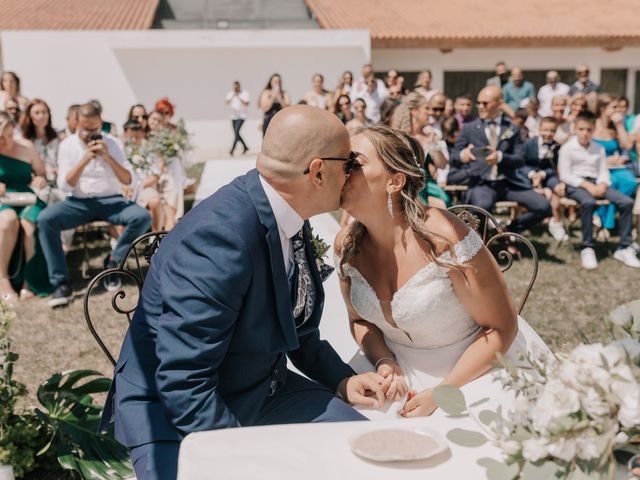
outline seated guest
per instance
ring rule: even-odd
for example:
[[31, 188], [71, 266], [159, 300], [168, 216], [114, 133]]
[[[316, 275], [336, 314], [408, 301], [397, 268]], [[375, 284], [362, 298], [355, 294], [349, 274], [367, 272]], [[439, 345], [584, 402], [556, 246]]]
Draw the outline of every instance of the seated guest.
[[508, 83], [503, 88], [504, 101], [513, 111], [517, 110], [526, 99], [536, 94], [534, 86], [531, 82], [524, 79], [522, 69], [518, 67], [514, 67], [511, 71], [511, 77]]
[[557, 128], [554, 140], [562, 145], [567, 141], [572, 134], [571, 128], [571, 124], [565, 115], [567, 108], [567, 97], [561, 96], [557, 96], [552, 99], [551, 107], [552, 115], [557, 123]]
[[365, 101], [367, 107], [366, 116], [371, 121], [375, 123], [380, 122], [381, 115], [380, 112], [380, 107], [388, 95], [388, 91], [385, 86], [383, 95], [380, 93], [380, 89], [377, 88], [377, 81], [372, 73], [369, 77], [365, 78], [365, 84], [366, 88], [363, 92], [358, 90], [352, 91], [351, 97], [353, 102], [358, 99], [361, 99]]
[[345, 125], [354, 118], [354, 114], [352, 109], [352, 105], [350, 97], [346, 94], [341, 94], [338, 98], [336, 102], [335, 109], [336, 114]]
[[326, 110], [330, 110], [332, 107], [331, 103], [332, 93], [324, 88], [324, 78], [321, 74], [317, 73], [312, 77], [312, 86], [311, 90], [304, 94], [303, 98], [306, 102], [306, 104]]
[[443, 94], [438, 92], [431, 96], [431, 98], [428, 102], [429, 106], [429, 126], [436, 132], [438, 139], [442, 139], [442, 128], [441, 123], [445, 117], [446, 103], [447, 97]]
[[508, 226], [511, 231], [518, 232], [536, 225], [551, 214], [551, 208], [548, 202], [531, 188], [531, 183], [528, 178], [520, 169], [524, 164], [524, 160], [519, 129], [501, 111], [502, 94], [498, 87], [489, 86], [482, 89], [477, 100], [478, 119], [463, 126], [451, 156], [450, 163], [453, 169], [460, 169], [467, 175], [469, 188], [466, 197], [466, 202], [490, 211], [498, 200], [514, 201], [526, 208], [527, 212], [521, 215]]
[[576, 68], [576, 80], [571, 86], [569, 90], [568, 94], [572, 96], [578, 93], [582, 93], [586, 95], [594, 93], [598, 93], [600, 90], [600, 86], [596, 84], [588, 78], [590, 73], [589, 68], [586, 64], [582, 64]]
[[68, 137], [60, 144], [58, 158], [58, 186], [71, 195], [64, 200], [45, 209], [38, 219], [38, 235], [47, 263], [50, 281], [55, 290], [49, 302], [52, 307], [68, 304], [72, 297], [71, 285], [60, 236], [62, 230], [70, 229], [92, 221], [101, 220], [117, 225], [124, 225], [125, 229], [112, 252], [105, 260], [105, 268], [114, 267], [121, 261], [127, 249], [136, 238], [148, 230], [150, 223], [150, 216], [142, 207], [124, 198], [121, 193], [121, 184], [130, 185], [135, 175], [115, 140], [109, 134], [101, 134], [103, 124], [99, 109], [93, 104], [89, 103], [81, 106], [78, 113], [78, 125], [76, 133]]
[[448, 118], [453, 116], [455, 111], [454, 106], [454, 102], [452, 98], [446, 97], [445, 107], [444, 114], [444, 118]]
[[[353, 85], [353, 73], [350, 71], [345, 71], [342, 75], [335, 90], [334, 89], [332, 102], [334, 105], [337, 104], [339, 97], [343, 95], [349, 95]], [[338, 111], [336, 108], [336, 112]]]
[[565, 185], [559, 181], [557, 175], [558, 153], [560, 146], [554, 139], [558, 123], [554, 117], [543, 117], [540, 123], [539, 136], [528, 139], [524, 145], [525, 167], [522, 168], [530, 180], [534, 189], [544, 189], [544, 195], [550, 202], [552, 209], [552, 215], [548, 226], [550, 234], [558, 241], [564, 240], [566, 232], [561, 221], [560, 208], [560, 198], [565, 195]]
[[624, 125], [628, 133], [631, 131], [633, 127], [634, 121], [637, 116], [629, 112], [630, 107], [628, 97], [623, 96], [618, 99], [618, 106], [617, 110], [623, 117], [624, 121]]
[[566, 184], [566, 195], [580, 204], [580, 216], [582, 236], [581, 262], [585, 269], [597, 269], [597, 261], [594, 249], [592, 218], [596, 208], [596, 199], [606, 198], [618, 208], [619, 215], [620, 244], [613, 257], [630, 267], [639, 268], [640, 263], [632, 247], [632, 217], [633, 199], [610, 187], [611, 182], [604, 148], [592, 140], [595, 124], [595, 116], [589, 112], [584, 112], [577, 117], [575, 125], [575, 134], [561, 148], [559, 154], [559, 180]]
[[[23, 113], [20, 107], [18, 102], [15, 98], [9, 97], [4, 101], [4, 111], [10, 115], [15, 125], [20, 125], [22, 121], [22, 115]], [[19, 128], [14, 130], [14, 134], [17, 137], [21, 137], [21, 132]]]
[[547, 72], [546, 77], [546, 84], [541, 87], [538, 91], [538, 98], [540, 105], [540, 115], [545, 116], [552, 116], [551, 103], [552, 99], [556, 96], [568, 96], [570, 87], [567, 84], [560, 82], [560, 77], [558, 71], [552, 70]]
[[144, 148], [146, 137], [144, 128], [138, 121], [130, 120], [124, 124], [124, 152], [127, 159], [136, 173], [136, 183], [124, 188], [125, 196], [150, 211], [153, 231], [158, 231], [162, 229], [163, 221], [163, 212], [161, 195], [158, 191], [158, 187], [161, 173], [158, 158], [154, 155], [149, 155]]
[[59, 131], [58, 134], [59, 140], [61, 141], [68, 136], [75, 134], [78, 122], [78, 111], [81, 105], [77, 104], [74, 104], [69, 107], [66, 119], [67, 125], [64, 129]]
[[522, 107], [517, 109], [516, 110], [511, 120], [513, 125], [519, 128], [519, 130], [522, 142], [526, 141], [529, 137], [529, 133], [528, 129], [525, 125], [528, 118], [529, 117], [527, 109]]
[[527, 129], [529, 138], [533, 137], [538, 136], [539, 132], [539, 127], [542, 116], [539, 114], [540, 104], [537, 97], [530, 97], [526, 107], [527, 114], [527, 118], [524, 125]]
[[[46, 265], [41, 250], [36, 247], [36, 223], [41, 212], [47, 205], [37, 198], [35, 204], [21, 207], [16, 207], [5, 204], [0, 205], [0, 299], [10, 304], [17, 299], [16, 291], [20, 289], [20, 298], [27, 298], [36, 294], [45, 295], [51, 292], [51, 286], [47, 280]], [[11, 192], [33, 193], [29, 185], [33, 183], [46, 184], [44, 177], [45, 169], [43, 163], [31, 142], [15, 140], [13, 132], [16, 125], [11, 117], [5, 112], [0, 112], [0, 194]], [[21, 228], [24, 233], [21, 239], [19, 234]], [[36, 174], [35, 180], [31, 179]]]
[[137, 121], [142, 127], [144, 132], [147, 133], [148, 131], [148, 114], [145, 106], [141, 104], [135, 104], [130, 108], [129, 113], [127, 118], [127, 122], [132, 121]]
[[509, 80], [509, 70], [505, 62], [501, 61], [496, 64], [495, 69], [495, 76], [487, 79], [486, 84], [488, 86], [496, 86], [502, 89], [506, 84]]
[[0, 105], [3, 105], [8, 98], [12, 98], [17, 101], [20, 109], [22, 112], [27, 108], [28, 100], [21, 92], [21, 83], [19, 78], [16, 73], [9, 71], [5, 71], [0, 77]]
[[[107, 121], [102, 119], [102, 125], [101, 130], [103, 133], [107, 133], [116, 138], [117, 134], [117, 128], [114, 122]], [[102, 116], [102, 106], [98, 99], [92, 99], [87, 103], [94, 105], [99, 112], [100, 116]]]
[[51, 183], [55, 181], [57, 169], [57, 160], [59, 141], [56, 131], [52, 126], [51, 113], [47, 103], [39, 99], [34, 99], [29, 102], [21, 125], [22, 131], [22, 136], [33, 143], [41, 159], [45, 163], [47, 181]]
[[[618, 110], [618, 99], [606, 94], [601, 94], [598, 99], [596, 115], [596, 125], [593, 135], [593, 141], [604, 148], [611, 181], [610, 187], [628, 196], [633, 198], [637, 188], [636, 178], [631, 165], [629, 152], [633, 146], [633, 142], [624, 125], [624, 117]], [[615, 227], [615, 205], [609, 205], [598, 208], [597, 214], [601, 221], [602, 227], [608, 231]]]
[[372, 124], [373, 123], [366, 115], [367, 108], [367, 104], [362, 98], [358, 98], [353, 102], [354, 112], [354, 118], [347, 122], [345, 126], [346, 126], [347, 130], [352, 131], [360, 127], [364, 127]]
[[470, 94], [464, 94], [459, 96], [455, 99], [454, 106], [454, 116], [457, 122], [460, 127], [466, 123], [472, 122], [475, 118], [472, 113], [473, 106], [473, 102], [472, 98]]

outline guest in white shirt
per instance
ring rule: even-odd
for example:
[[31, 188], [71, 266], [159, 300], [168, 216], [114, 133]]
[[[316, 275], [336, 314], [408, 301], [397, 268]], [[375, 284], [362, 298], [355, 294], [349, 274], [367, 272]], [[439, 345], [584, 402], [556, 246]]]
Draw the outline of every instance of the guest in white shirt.
[[123, 258], [128, 248], [136, 238], [147, 231], [151, 221], [148, 212], [140, 206], [122, 196], [120, 184], [131, 185], [135, 174], [116, 141], [107, 134], [101, 133], [102, 121], [98, 108], [92, 104], [85, 104], [79, 108], [77, 132], [60, 143], [58, 155], [58, 186], [70, 195], [65, 200], [48, 207], [42, 212], [38, 220], [39, 239], [47, 262], [49, 279], [55, 290], [49, 302], [51, 307], [68, 304], [72, 297], [69, 275], [61, 242], [60, 232], [92, 221], [101, 220], [117, 225], [126, 226], [111, 254], [105, 260], [105, 268], [115, 267]]
[[388, 97], [388, 90], [383, 80], [375, 77], [375, 72], [373, 66], [370, 64], [365, 64], [362, 69], [362, 77], [354, 83], [352, 88], [350, 90], [349, 94], [353, 102], [356, 98], [364, 98], [363, 96], [368, 89], [367, 82], [370, 77], [374, 77], [376, 85], [377, 95], [383, 99], [383, 100]]
[[435, 94], [440, 91], [431, 87], [432, 75], [430, 70], [425, 70], [420, 73], [416, 82], [416, 86], [415, 91], [425, 97], [429, 102]]
[[577, 117], [574, 129], [575, 134], [559, 150], [559, 179], [566, 184], [566, 195], [579, 203], [582, 238], [581, 258], [583, 267], [587, 269], [597, 268], [597, 261], [594, 249], [592, 219], [597, 199], [606, 199], [616, 206], [619, 212], [620, 245], [614, 254], [614, 258], [633, 268], [640, 268], [640, 263], [631, 245], [632, 217], [633, 199], [610, 187], [610, 175], [603, 147], [592, 141], [595, 124], [595, 116], [589, 112], [584, 112]]
[[233, 81], [233, 89], [227, 94], [225, 102], [230, 108], [232, 113], [230, 117], [232, 122], [232, 126], [234, 134], [234, 140], [229, 153], [233, 155], [235, 149], [237, 144], [240, 143], [243, 148], [243, 154], [248, 151], [248, 147], [241, 136], [240, 131], [243, 124], [246, 119], [250, 98], [249, 93], [241, 88], [239, 81]]
[[447, 97], [443, 94], [438, 92], [431, 96], [431, 98], [428, 102], [429, 108], [429, 124], [438, 137], [438, 141], [443, 139], [442, 131], [442, 122], [445, 115], [446, 103]]
[[567, 84], [560, 82], [560, 77], [557, 71], [553, 70], [546, 73], [546, 84], [541, 87], [538, 92], [538, 98], [540, 102], [540, 107], [539, 112], [541, 116], [551, 116], [552, 112], [551, 105], [553, 97], [558, 96], [567, 96], [570, 88]]
[[331, 105], [332, 95], [324, 86], [324, 76], [318, 73], [312, 77], [312, 88], [302, 98], [306, 103], [308, 105], [323, 109], [324, 110], [332, 110], [333, 106]]
[[527, 129], [529, 138], [537, 137], [539, 133], [540, 124], [542, 117], [539, 113], [540, 105], [539, 101], [537, 97], [531, 96], [526, 106], [527, 116], [524, 125]]
[[366, 90], [358, 95], [356, 91], [352, 97], [352, 103], [359, 98], [365, 101], [366, 107], [365, 116], [371, 121], [375, 123], [379, 122], [381, 117], [380, 108], [382, 104], [389, 94], [387, 92], [383, 97], [379, 92], [377, 85], [377, 79], [371, 75], [366, 80]]

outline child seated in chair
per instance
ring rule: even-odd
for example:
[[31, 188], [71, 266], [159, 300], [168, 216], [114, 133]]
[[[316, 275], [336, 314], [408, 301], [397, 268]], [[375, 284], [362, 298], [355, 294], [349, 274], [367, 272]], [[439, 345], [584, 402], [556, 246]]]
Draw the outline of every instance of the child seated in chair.
[[560, 181], [565, 183], [567, 196], [579, 203], [582, 238], [581, 261], [585, 269], [597, 269], [597, 261], [594, 248], [592, 219], [597, 199], [608, 199], [619, 211], [619, 224], [620, 244], [613, 257], [630, 267], [640, 268], [640, 263], [632, 247], [632, 210], [634, 201], [628, 196], [610, 187], [611, 181], [603, 147], [592, 141], [595, 124], [595, 116], [589, 112], [583, 112], [576, 118], [574, 129], [575, 135], [560, 148], [558, 169]]
[[558, 243], [566, 238], [566, 232], [561, 221], [560, 208], [560, 198], [565, 196], [565, 184], [559, 181], [557, 174], [559, 143], [554, 140], [558, 124], [557, 120], [552, 117], [543, 117], [540, 122], [538, 130], [539, 135], [528, 139], [524, 144], [525, 166], [521, 168], [531, 181], [532, 188], [544, 195], [551, 205], [552, 213], [548, 226], [549, 232]]

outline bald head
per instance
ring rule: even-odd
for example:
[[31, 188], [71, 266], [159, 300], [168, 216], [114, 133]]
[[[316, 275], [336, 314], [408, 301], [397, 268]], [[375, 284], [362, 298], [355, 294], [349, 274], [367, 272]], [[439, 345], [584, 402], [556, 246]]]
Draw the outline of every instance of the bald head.
[[271, 180], [286, 180], [301, 175], [312, 159], [321, 157], [342, 156], [347, 156], [350, 150], [349, 136], [346, 129], [337, 116], [319, 108], [303, 105], [294, 105], [286, 108], [277, 113], [270, 122], [262, 144], [262, 149], [257, 160], [257, 168], [262, 176]]
[[499, 87], [492, 85], [483, 88], [478, 95], [477, 100], [477, 105], [478, 115], [481, 119], [494, 118], [499, 114], [500, 109], [500, 105], [502, 101], [502, 91]]

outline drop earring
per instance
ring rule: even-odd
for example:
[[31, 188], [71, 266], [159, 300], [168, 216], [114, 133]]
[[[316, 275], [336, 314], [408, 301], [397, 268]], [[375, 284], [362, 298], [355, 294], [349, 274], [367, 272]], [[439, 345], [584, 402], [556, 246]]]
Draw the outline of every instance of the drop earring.
[[393, 218], [394, 214], [393, 213], [393, 202], [390, 194], [388, 191], [387, 204], [387, 208], [390, 216]]

